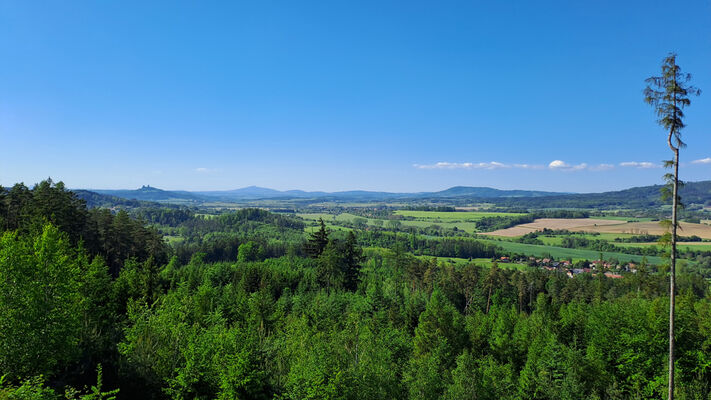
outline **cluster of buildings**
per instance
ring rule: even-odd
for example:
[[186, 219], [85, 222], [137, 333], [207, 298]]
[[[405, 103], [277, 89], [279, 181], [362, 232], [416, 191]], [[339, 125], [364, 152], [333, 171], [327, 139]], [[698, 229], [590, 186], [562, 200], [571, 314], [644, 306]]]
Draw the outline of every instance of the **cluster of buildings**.
[[545, 258], [539, 259], [534, 257], [513, 259], [505, 256], [495, 260], [500, 263], [508, 263], [512, 262], [526, 264], [530, 266], [542, 268], [549, 271], [556, 271], [565, 273], [570, 278], [580, 274], [590, 273], [594, 276], [600, 271], [604, 271], [603, 274], [607, 277], [614, 279], [619, 279], [624, 277], [619, 273], [626, 272], [637, 273], [637, 265], [632, 262], [620, 264], [616, 264], [601, 260], [597, 260], [574, 266], [572, 262], [568, 260], [557, 261], [550, 258]]

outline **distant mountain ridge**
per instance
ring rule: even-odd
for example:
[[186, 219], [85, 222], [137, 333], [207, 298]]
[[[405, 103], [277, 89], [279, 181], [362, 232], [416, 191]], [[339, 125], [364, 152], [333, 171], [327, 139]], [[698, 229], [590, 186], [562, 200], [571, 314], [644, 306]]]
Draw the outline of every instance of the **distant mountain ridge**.
[[[382, 201], [391, 200], [414, 201], [449, 201], [454, 204], [464, 204], [468, 202], [489, 202], [503, 207], [538, 208], [590, 208], [599, 207], [610, 208], [629, 207], [640, 208], [661, 206], [660, 189], [662, 185], [652, 185], [600, 193], [568, 193], [524, 190], [503, 190], [486, 187], [457, 186], [437, 192], [401, 193], [366, 191], [361, 190], [333, 192], [291, 190], [283, 191], [255, 186], [223, 191], [169, 191], [147, 186], [134, 190], [84, 190], [82, 196], [89, 199], [93, 193], [124, 199], [172, 204], [198, 205], [205, 202], [266, 200], [273, 199], [285, 200], [292, 199], [306, 201]], [[687, 204], [698, 204], [711, 205], [711, 181], [686, 182], [681, 191], [682, 201]], [[106, 198], [101, 201], [111, 200]]]
[[87, 191], [126, 199], [145, 201], [164, 202], [170, 202], [172, 201], [179, 202], [192, 201], [194, 202], [206, 200], [202, 196], [186, 191], [168, 191], [152, 187], [148, 185], [135, 190], [105, 190], [87, 189]]
[[472, 187], [458, 186], [436, 192], [401, 193], [369, 191], [360, 190], [332, 192], [293, 190], [281, 191], [273, 189], [254, 186], [231, 190], [219, 191], [168, 191], [149, 186], [144, 186], [139, 189], [133, 190], [98, 190], [86, 189], [92, 192], [126, 199], [162, 202], [197, 202], [221, 200], [249, 200], [272, 199], [287, 199], [291, 198], [300, 199], [318, 198], [331, 199], [360, 199], [369, 200], [402, 198], [407, 199], [442, 198], [460, 198], [464, 197], [481, 198], [524, 197], [537, 197], [563, 195], [568, 193], [521, 190], [503, 190], [486, 187]]

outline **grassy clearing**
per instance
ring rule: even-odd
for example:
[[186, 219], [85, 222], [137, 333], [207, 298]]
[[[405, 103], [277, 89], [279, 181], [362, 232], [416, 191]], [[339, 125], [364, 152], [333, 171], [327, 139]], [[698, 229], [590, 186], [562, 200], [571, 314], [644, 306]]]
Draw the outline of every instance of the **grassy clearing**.
[[172, 246], [183, 242], [185, 239], [184, 237], [175, 235], [163, 235], [164, 239], [166, 243]]

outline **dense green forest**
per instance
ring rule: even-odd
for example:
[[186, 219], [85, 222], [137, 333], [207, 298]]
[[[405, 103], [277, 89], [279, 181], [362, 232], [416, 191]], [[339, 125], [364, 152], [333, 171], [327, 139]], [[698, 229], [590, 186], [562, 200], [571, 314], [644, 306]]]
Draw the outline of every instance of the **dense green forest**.
[[[665, 397], [668, 312], [668, 277], [651, 268], [625, 274], [620, 280], [586, 272], [573, 277], [539, 268], [507, 269], [504, 264], [487, 267], [471, 262], [453, 265], [435, 257], [488, 258], [510, 255], [501, 248], [470, 237], [441, 237], [375, 229], [330, 230], [324, 223], [306, 234], [303, 219], [254, 208], [215, 214], [200, 214], [184, 208], [135, 207], [130, 212], [88, 207], [61, 184], [45, 180], [31, 189], [19, 184], [0, 193], [0, 399], [118, 398], [175, 399], [654, 399]], [[711, 301], [706, 280], [692, 269], [682, 270], [677, 277], [677, 399], [706, 399], [711, 397]], [[603, 246], [594, 239], [571, 239], [570, 246]]]

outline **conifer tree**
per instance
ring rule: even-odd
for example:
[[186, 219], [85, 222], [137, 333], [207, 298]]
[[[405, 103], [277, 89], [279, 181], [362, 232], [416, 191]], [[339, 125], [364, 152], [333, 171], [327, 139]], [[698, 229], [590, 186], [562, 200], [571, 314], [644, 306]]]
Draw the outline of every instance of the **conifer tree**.
[[329, 237], [330, 231], [326, 227], [324, 222], [322, 218], [319, 218], [319, 222], [320, 226], [318, 231], [311, 233], [307, 243], [306, 242], [305, 251], [311, 258], [316, 258], [322, 254], [329, 242]]
[[362, 250], [358, 245], [354, 232], [350, 231], [343, 245], [344, 268], [345, 268], [344, 274], [345, 281], [344, 283], [347, 289], [352, 290], [357, 289], [359, 278], [360, 268], [361, 268], [360, 264], [363, 260], [363, 255]]
[[676, 63], [676, 54], [671, 53], [663, 60], [661, 75], [651, 77], [646, 80], [647, 86], [644, 91], [644, 101], [653, 107], [658, 118], [657, 122], [668, 132], [667, 143], [673, 154], [673, 159], [666, 162], [666, 166], [673, 169], [673, 173], [665, 175], [665, 179], [671, 184], [672, 210], [671, 227], [670, 278], [669, 340], [669, 359], [668, 400], [674, 400], [674, 330], [675, 296], [676, 251], [679, 197], [678, 191], [679, 185], [679, 150], [686, 146], [681, 137], [681, 131], [685, 126], [683, 109], [690, 104], [689, 95], [700, 95], [700, 90], [690, 85], [691, 74], [681, 74], [681, 69]]

